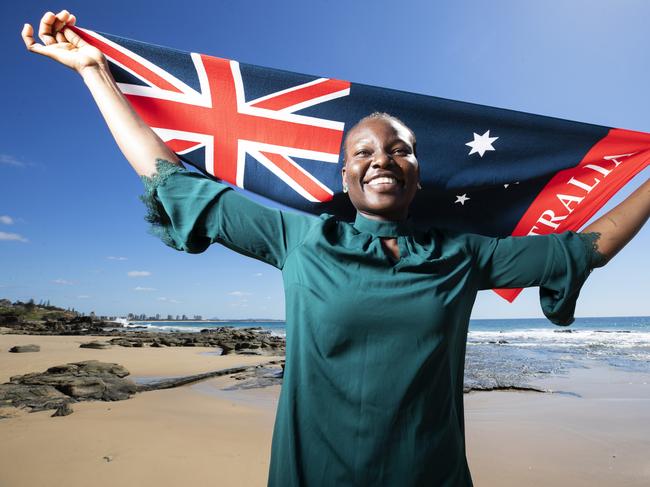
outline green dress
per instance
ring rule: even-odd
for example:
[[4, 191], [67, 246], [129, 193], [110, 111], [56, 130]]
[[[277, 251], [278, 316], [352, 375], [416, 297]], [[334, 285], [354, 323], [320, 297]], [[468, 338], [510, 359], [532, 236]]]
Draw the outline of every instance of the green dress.
[[[541, 305], [546, 316], [556, 324], [571, 324], [578, 292], [599, 256], [589, 236], [572, 232], [543, 236], [497, 238], [416, 228], [411, 220], [384, 223], [358, 215], [352, 224], [325, 213], [318, 217], [262, 207], [226, 185], [161, 162], [153, 180], [144, 177], [147, 189], [143, 199], [149, 207], [148, 219], [164, 242], [179, 250], [197, 254], [216, 242], [282, 270], [286, 303], [286, 359], [285, 372], [274, 428], [268, 485], [276, 487], [305, 486], [472, 486], [465, 453], [463, 398], [464, 361], [469, 317], [478, 290], [499, 287], [540, 286]], [[401, 258], [396, 262], [384, 252], [379, 237], [397, 237]]]

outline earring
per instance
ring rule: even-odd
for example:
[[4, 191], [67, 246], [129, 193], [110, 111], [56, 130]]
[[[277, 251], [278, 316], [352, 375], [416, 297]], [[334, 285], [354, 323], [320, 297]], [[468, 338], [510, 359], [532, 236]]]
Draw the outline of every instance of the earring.
[[346, 193], [348, 192], [348, 185], [344, 183], [343, 186], [343, 192]]
[[417, 187], [418, 190], [421, 190], [422, 188], [421, 184], [418, 182]]

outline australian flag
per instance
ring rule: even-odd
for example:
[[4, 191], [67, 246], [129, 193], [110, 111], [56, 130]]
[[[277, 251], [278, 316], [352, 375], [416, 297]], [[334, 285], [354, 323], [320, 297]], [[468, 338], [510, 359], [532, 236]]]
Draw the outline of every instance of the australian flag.
[[[119, 87], [138, 113], [179, 157], [205, 174], [302, 211], [318, 214], [325, 212], [353, 220], [355, 211], [341, 187], [342, 143], [346, 131], [362, 118], [375, 111], [386, 112], [403, 120], [416, 134], [422, 187], [411, 208], [411, 216], [423, 225], [432, 225], [494, 236], [544, 234], [579, 229], [599, 208], [650, 161], [650, 134], [577, 122], [337, 80], [260, 67], [216, 57], [170, 49], [75, 27], [75, 32], [104, 53]], [[520, 290], [496, 290], [505, 299], [513, 300]]]

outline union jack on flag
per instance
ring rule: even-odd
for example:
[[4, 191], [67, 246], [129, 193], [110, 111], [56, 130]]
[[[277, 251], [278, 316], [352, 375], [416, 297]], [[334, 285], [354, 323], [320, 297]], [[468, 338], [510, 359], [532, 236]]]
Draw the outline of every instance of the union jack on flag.
[[350, 82], [324, 78], [298, 84], [248, 100], [239, 62], [194, 53], [190, 54], [198, 83], [193, 86], [174, 74], [175, 70], [159, 60], [156, 64], [134, 50], [129, 49], [129, 42], [112, 40], [107, 36], [83, 29], [76, 29], [82, 38], [102, 50], [113, 66], [133, 77], [118, 82], [118, 86], [136, 110], [169, 147], [180, 156], [188, 157], [195, 152], [192, 162], [210, 175], [244, 189], [246, 157], [250, 156], [264, 166], [294, 191], [310, 202], [324, 202], [333, 199], [333, 190], [294, 161], [293, 157], [337, 165], [344, 127], [344, 122], [296, 114], [296, 112], [350, 94]]
[[[410, 209], [413, 219], [423, 224], [495, 236], [543, 234], [580, 229], [617, 191], [650, 163], [650, 134], [559, 119], [273, 69], [194, 53], [188, 53], [74, 27], [76, 33], [107, 55], [114, 78], [134, 108], [180, 158], [206, 174], [297, 209], [317, 214], [325, 212], [353, 220], [355, 211], [341, 187], [341, 145], [345, 130], [373, 111], [385, 111], [403, 120], [416, 134], [422, 187]], [[512, 301], [520, 290], [496, 290], [503, 297]]]

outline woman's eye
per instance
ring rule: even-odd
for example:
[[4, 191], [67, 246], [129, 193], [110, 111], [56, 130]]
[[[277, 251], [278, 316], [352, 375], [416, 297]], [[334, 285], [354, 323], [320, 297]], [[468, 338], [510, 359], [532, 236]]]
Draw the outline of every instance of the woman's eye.
[[408, 153], [408, 151], [406, 149], [402, 148], [398, 148], [393, 151], [394, 154], [403, 155], [409, 154]]
[[371, 153], [368, 151], [363, 149], [358, 151], [354, 154], [357, 156], [364, 157], [369, 155]]

